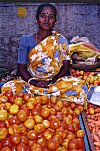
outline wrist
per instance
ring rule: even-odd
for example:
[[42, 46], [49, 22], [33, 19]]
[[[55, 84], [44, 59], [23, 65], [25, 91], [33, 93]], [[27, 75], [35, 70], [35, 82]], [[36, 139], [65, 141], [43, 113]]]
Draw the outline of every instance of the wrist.
[[36, 85], [37, 81], [32, 78], [31, 77], [28, 81], [28, 83], [32, 85]]

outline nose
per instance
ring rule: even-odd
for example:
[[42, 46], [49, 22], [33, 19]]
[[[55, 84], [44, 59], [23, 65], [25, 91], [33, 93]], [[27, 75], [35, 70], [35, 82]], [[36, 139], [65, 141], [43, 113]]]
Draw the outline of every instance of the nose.
[[49, 16], [45, 16], [45, 21], [49, 21]]

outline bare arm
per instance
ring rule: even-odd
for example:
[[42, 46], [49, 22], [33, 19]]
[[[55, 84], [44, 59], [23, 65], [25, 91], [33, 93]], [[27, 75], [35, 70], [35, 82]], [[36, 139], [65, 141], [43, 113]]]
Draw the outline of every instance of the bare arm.
[[65, 60], [64, 62], [63, 60], [63, 65], [60, 70], [58, 74], [54, 76], [52, 80], [51, 79], [52, 83], [54, 83], [60, 78], [68, 74], [69, 72], [70, 74], [70, 61]]

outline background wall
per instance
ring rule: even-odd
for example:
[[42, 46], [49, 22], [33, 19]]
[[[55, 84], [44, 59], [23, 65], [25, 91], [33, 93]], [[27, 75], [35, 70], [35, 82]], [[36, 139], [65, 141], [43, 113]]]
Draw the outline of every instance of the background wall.
[[[2, 3], [4, 2], [0, 3], [0, 66], [12, 71], [13, 70], [17, 67], [17, 60], [18, 46], [21, 35], [26, 34], [35, 33], [38, 29], [35, 18], [37, 7], [40, 3]], [[80, 36], [84, 36], [88, 37], [91, 42], [97, 47], [100, 48], [100, 5], [98, 4], [76, 3], [78, 4], [72, 3], [53, 3], [56, 7], [58, 12], [57, 23], [53, 30], [55, 30], [59, 32], [69, 39], [70, 39], [75, 36], [79, 35]], [[20, 9], [23, 8], [26, 10], [26, 16], [22, 17], [18, 17], [18, 9]]]

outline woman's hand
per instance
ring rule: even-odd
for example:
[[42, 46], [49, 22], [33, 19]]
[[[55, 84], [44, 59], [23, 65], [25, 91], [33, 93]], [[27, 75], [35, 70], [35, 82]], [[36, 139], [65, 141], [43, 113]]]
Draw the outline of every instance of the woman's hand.
[[48, 88], [50, 83], [49, 81], [41, 80], [37, 80], [36, 85], [35, 86], [43, 88]]

